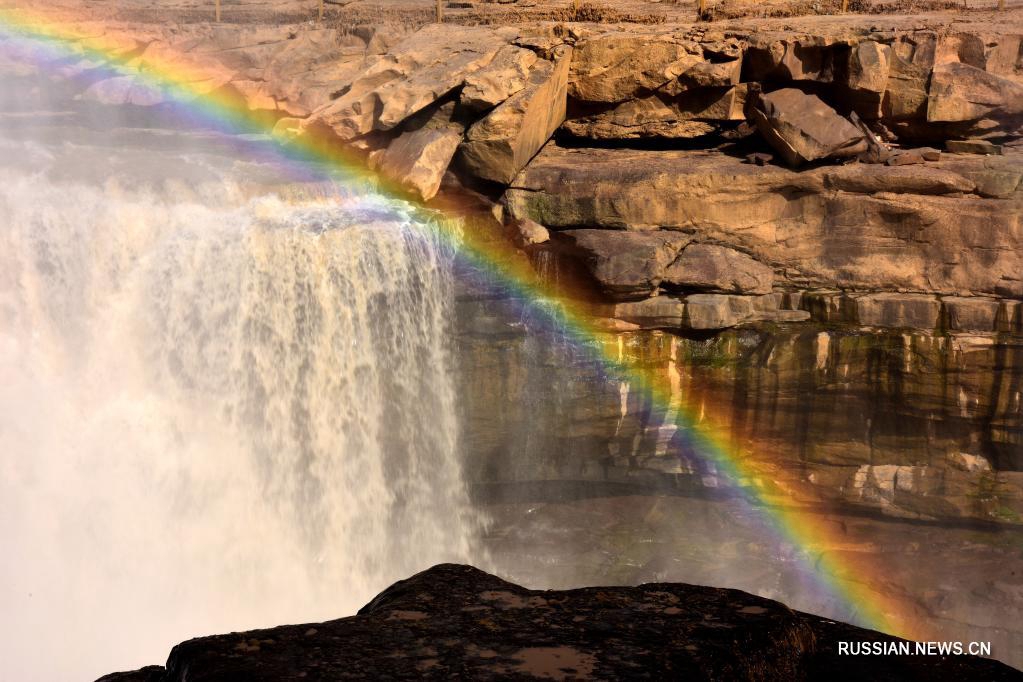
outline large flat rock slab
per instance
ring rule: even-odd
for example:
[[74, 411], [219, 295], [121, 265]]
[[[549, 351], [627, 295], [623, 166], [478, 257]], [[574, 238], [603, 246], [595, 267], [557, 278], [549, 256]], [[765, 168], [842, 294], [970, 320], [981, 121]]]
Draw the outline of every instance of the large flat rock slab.
[[816, 286], [960, 295], [1023, 296], [1023, 195], [1019, 182], [1023, 151], [1007, 148], [1005, 157], [944, 154], [941, 161], [912, 166], [857, 165], [816, 167], [798, 172], [775, 165], [755, 166], [724, 150], [650, 150], [565, 148], [549, 143], [514, 180], [504, 199], [512, 217], [533, 219], [553, 230], [589, 228], [643, 231], [669, 230], [686, 232], [699, 242], [712, 242], [735, 248], [776, 269], [776, 285]]

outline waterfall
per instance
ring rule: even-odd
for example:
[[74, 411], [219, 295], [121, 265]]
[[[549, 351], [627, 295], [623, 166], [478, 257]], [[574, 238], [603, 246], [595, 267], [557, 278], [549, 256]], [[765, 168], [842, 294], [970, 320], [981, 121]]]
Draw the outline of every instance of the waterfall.
[[349, 615], [390, 582], [440, 561], [473, 561], [480, 523], [469, 503], [460, 467], [451, 352], [446, 341], [451, 310], [451, 254], [432, 231], [366, 197], [290, 202], [274, 196], [246, 197], [221, 184], [215, 201], [187, 183], [130, 186], [67, 180], [18, 172], [0, 178], [0, 533], [0, 679], [76, 679], [163, 660], [171, 644], [197, 635]]

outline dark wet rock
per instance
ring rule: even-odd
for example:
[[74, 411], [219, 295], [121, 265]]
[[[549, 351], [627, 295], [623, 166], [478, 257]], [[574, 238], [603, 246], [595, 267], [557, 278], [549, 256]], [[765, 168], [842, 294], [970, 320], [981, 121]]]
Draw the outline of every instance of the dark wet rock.
[[768, 143], [793, 167], [818, 159], [851, 157], [866, 151], [867, 145], [862, 132], [819, 98], [794, 88], [787, 88], [760, 95], [750, 110], [751, 118]]
[[138, 670], [107, 674], [100, 678], [95, 682], [164, 682], [166, 671], [163, 666], [153, 666], [147, 666]]
[[833, 678], [887, 680], [910, 679], [1019, 679], [1019, 674], [1001, 663], [969, 656], [947, 658], [920, 656], [837, 656], [838, 641], [899, 641], [886, 635], [791, 610], [783, 604], [739, 591], [672, 583], [651, 583], [633, 587], [595, 587], [561, 591], [530, 591], [469, 566], [442, 564], [390, 586], [352, 617], [321, 623], [297, 625], [193, 639], [171, 650], [162, 682], [200, 682], [362, 679], [618, 679], [631, 678], [801, 680]]

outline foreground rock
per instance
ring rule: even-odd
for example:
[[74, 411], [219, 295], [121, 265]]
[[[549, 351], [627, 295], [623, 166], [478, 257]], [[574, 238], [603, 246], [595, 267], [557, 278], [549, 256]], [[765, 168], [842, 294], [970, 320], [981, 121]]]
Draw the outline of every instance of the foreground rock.
[[307, 624], [194, 639], [173, 648], [164, 671], [152, 668], [100, 678], [109, 682], [247, 680], [426, 679], [617, 679], [630, 678], [799, 680], [857, 676], [862, 679], [1020, 679], [1020, 673], [1000, 663], [975, 657], [838, 657], [837, 641], [896, 642], [893, 637], [790, 610], [783, 604], [738, 591], [673, 583], [657, 583], [631, 587], [599, 587], [562, 591], [528, 590], [468, 566], [442, 564], [392, 585], [353, 617], [317, 624]]

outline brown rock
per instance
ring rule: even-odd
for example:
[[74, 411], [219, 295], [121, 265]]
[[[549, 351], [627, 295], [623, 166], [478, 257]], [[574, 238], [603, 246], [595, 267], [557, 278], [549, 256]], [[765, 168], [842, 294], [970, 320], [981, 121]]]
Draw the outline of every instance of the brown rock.
[[369, 65], [351, 84], [347, 91], [335, 100], [314, 112], [306, 123], [307, 127], [321, 125], [332, 129], [339, 138], [349, 140], [375, 130], [390, 130], [408, 117], [444, 97], [462, 84], [468, 76], [490, 63], [503, 43], [493, 32], [476, 28], [453, 27], [446, 24], [434, 24], [417, 31], [381, 58], [373, 58]]
[[624, 300], [648, 296], [654, 293], [664, 277], [665, 270], [677, 257], [680, 251], [691, 240], [687, 235], [663, 231], [639, 233], [609, 230], [584, 229], [564, 231], [557, 234], [558, 241], [564, 244], [577, 255], [604, 292], [613, 299]]
[[577, 42], [569, 79], [569, 95], [575, 99], [593, 102], [622, 102], [634, 98], [641, 93], [655, 90], [675, 79], [686, 70], [703, 62], [702, 53], [694, 42], [678, 39], [671, 33], [648, 35], [629, 32], [611, 32]]
[[535, 64], [526, 87], [511, 97], [470, 128], [460, 151], [463, 165], [471, 173], [482, 178], [507, 184], [547, 141], [564, 120], [566, 111], [566, 96], [568, 71], [572, 53], [572, 47], [563, 46], [555, 49], [555, 62], [541, 60]]
[[793, 88], [788, 88], [761, 95], [751, 111], [751, 116], [759, 131], [790, 165], [797, 166], [807, 161], [825, 158], [838, 158], [854, 156], [866, 150], [867, 144], [861, 131], [818, 98]]
[[923, 164], [925, 160], [921, 153], [913, 150], [894, 154], [886, 159], [886, 165], [893, 166], [901, 166]]
[[923, 119], [926, 114], [928, 99], [928, 84], [934, 61], [935, 39], [933, 34], [927, 33], [918, 34], [900, 35], [891, 47], [888, 78], [882, 104], [883, 118], [896, 120], [913, 119]]
[[1002, 146], [990, 142], [986, 140], [950, 140], [946, 141], [946, 150], [955, 154], [980, 154], [1001, 155], [1003, 152]]
[[537, 56], [533, 51], [508, 44], [500, 49], [491, 63], [466, 78], [464, 86], [460, 94], [460, 101], [463, 106], [472, 111], [483, 112], [493, 108], [524, 88], [528, 82], [530, 70], [537, 60]]
[[739, 84], [742, 64], [741, 60], [718, 62], [703, 61], [693, 65], [680, 74], [678, 78], [679, 82], [685, 89], [707, 87], [729, 87]]
[[755, 312], [752, 298], [747, 296], [736, 296], [720, 294], [695, 294], [686, 297], [684, 326], [690, 329], [699, 330], [712, 330], [729, 328], [751, 319], [755, 316]]
[[624, 139], [658, 137], [668, 139], [693, 138], [712, 133], [718, 129], [712, 122], [743, 120], [746, 91], [745, 84], [729, 88], [702, 88], [686, 91], [676, 96], [653, 94], [606, 107], [598, 107], [575, 104], [570, 118], [563, 127], [575, 136], [593, 139]]
[[881, 106], [884, 93], [887, 87], [890, 67], [890, 47], [873, 41], [862, 41], [853, 46], [849, 51], [847, 66], [848, 79], [846, 85], [853, 91], [854, 107], [864, 118], [877, 119], [883, 114]]
[[999, 300], [969, 297], [943, 297], [942, 301], [945, 311], [948, 328], [957, 331], [966, 331], [989, 332], [995, 331], [1000, 307]]
[[520, 247], [532, 246], [540, 244], [547, 243], [550, 239], [550, 233], [545, 227], [529, 219], [520, 219], [512, 222], [513, 240]]
[[397, 183], [404, 189], [424, 201], [432, 199], [438, 192], [444, 174], [462, 139], [464, 128], [461, 124], [451, 121], [455, 103], [449, 102], [445, 106], [417, 115], [404, 124], [401, 134], [390, 143], [376, 162], [377, 170]]
[[684, 249], [679, 257], [664, 271], [663, 282], [683, 288], [726, 293], [765, 294], [770, 293], [775, 275], [771, 268], [740, 252], [722, 246], [710, 244], [691, 244]]
[[906, 168], [898, 168], [899, 164], [893, 164], [896, 168], [861, 164], [853, 164], [829, 170], [823, 175], [828, 186], [843, 191], [870, 194], [882, 192], [933, 195], [947, 194], [973, 191], [975, 186], [972, 181], [955, 172], [934, 167]]
[[662, 295], [637, 301], [619, 303], [614, 306], [612, 316], [645, 329], [678, 329], [683, 325], [686, 306], [681, 299], [675, 297]]
[[[1023, 244], [1017, 221], [1023, 206], [1023, 190], [1014, 190], [995, 201], [970, 192], [975, 180], [992, 170], [1005, 179], [1003, 191], [1017, 182], [1021, 166], [1018, 153], [1007, 147], [1007, 157], [945, 156], [939, 165], [891, 167], [857, 165], [822, 167], [796, 172], [777, 165], [759, 167], [718, 152], [698, 150], [566, 149], [549, 143], [505, 192], [505, 204], [511, 216], [527, 216], [553, 229], [596, 227], [643, 231], [669, 228], [699, 234], [699, 240], [732, 246], [775, 268], [777, 276], [799, 287], [921, 291], [946, 294], [956, 292], [1023, 298]], [[992, 162], [1004, 163], [1006, 167], [986, 168]]]
[[882, 293], [860, 296], [855, 299], [857, 321], [862, 325], [867, 326], [889, 328], [904, 328], [928, 330], [937, 328], [940, 320], [941, 304], [935, 296], [916, 294]]
[[989, 73], [981, 69], [961, 63], [949, 63], [936, 66], [931, 77], [927, 109], [927, 122], [956, 122], [973, 121], [993, 117], [1023, 117], [1023, 84]]

